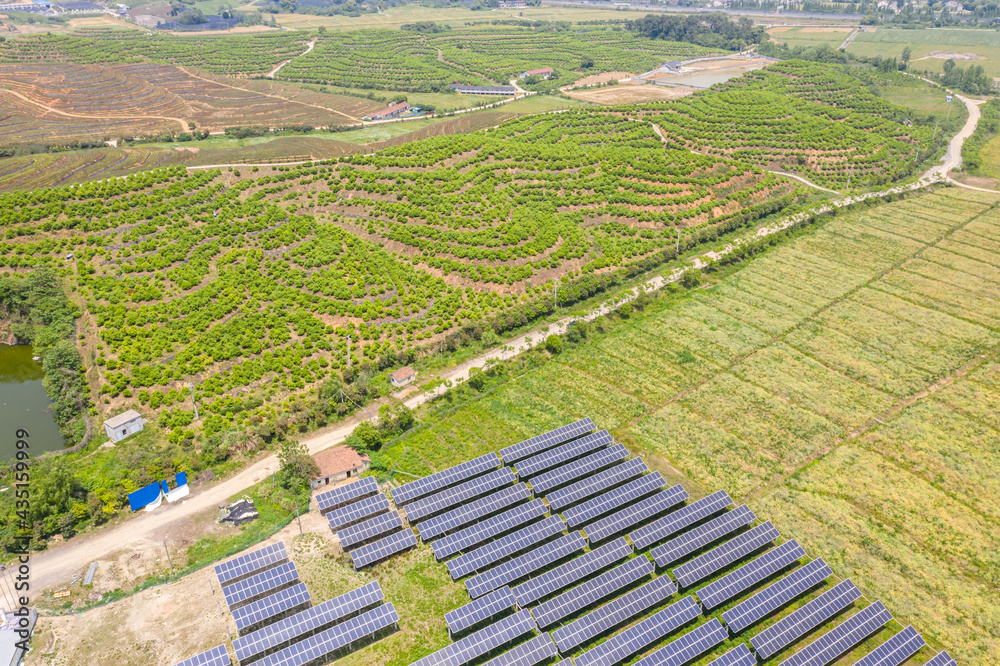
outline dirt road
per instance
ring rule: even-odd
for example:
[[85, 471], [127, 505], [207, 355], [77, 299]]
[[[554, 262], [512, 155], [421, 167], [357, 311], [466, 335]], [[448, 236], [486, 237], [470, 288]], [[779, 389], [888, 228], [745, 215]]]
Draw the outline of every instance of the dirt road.
[[[291, 62], [291, 58], [275, 66], [265, 77], [270, 79], [274, 79], [276, 74], [286, 65]], [[309, 41], [307, 47], [307, 49], [302, 53], [294, 57], [300, 57], [306, 55], [312, 51], [315, 45], [315, 41]]]

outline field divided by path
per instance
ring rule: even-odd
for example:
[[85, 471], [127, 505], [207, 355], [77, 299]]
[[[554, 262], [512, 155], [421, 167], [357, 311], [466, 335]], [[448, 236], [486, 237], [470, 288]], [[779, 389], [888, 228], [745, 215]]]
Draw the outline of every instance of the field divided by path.
[[1000, 569], [997, 461], [1000, 327], [1000, 214], [989, 194], [947, 189], [836, 218], [818, 231], [758, 259], [732, 277], [671, 305], [661, 306], [458, 411], [387, 451], [401, 470], [421, 475], [587, 414], [659, 469], [698, 493], [725, 487], [735, 498], [747, 498], [809, 552], [826, 558], [836, 571], [894, 609], [901, 622], [911, 622], [966, 663], [994, 663], [1000, 656], [995, 637], [999, 611], [991, 601]]

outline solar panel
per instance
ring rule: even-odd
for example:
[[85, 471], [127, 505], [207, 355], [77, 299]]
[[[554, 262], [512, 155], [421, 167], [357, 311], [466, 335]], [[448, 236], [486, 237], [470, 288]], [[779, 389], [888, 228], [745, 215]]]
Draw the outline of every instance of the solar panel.
[[229, 666], [231, 662], [225, 645], [219, 645], [214, 648], [178, 663], [174, 666]]
[[234, 639], [233, 646], [238, 660], [242, 663], [247, 663], [257, 656], [290, 642], [300, 637], [337, 622], [360, 611], [384, 600], [382, 590], [376, 581], [269, 625], [244, 637]]
[[487, 662], [482, 666], [534, 666], [545, 660], [557, 655], [557, 648], [548, 634], [542, 634]]
[[561, 653], [565, 654], [580, 645], [607, 631], [628, 621], [665, 600], [675, 593], [677, 589], [675, 583], [667, 576], [662, 576], [614, 600], [552, 633]]
[[509, 643], [518, 638], [534, 631], [537, 626], [528, 611], [522, 610], [451, 644], [442, 649], [415, 662], [410, 666], [461, 666], [489, 653], [498, 648]]
[[516, 606], [516, 601], [509, 587], [504, 586], [463, 606], [449, 612], [445, 614], [445, 621], [452, 633], [458, 633], [506, 610], [510, 610]]
[[515, 483], [516, 479], [514, 473], [508, 468], [502, 468], [432, 495], [416, 500], [405, 507], [407, 518], [412, 524], [455, 506], [461, 504], [497, 489]]
[[751, 523], [756, 519], [754, 514], [745, 504], [681, 535], [652, 550], [651, 553], [657, 565], [663, 567], [691, 554], [735, 531]]
[[561, 533], [565, 526], [560, 516], [551, 516], [493, 541], [445, 563], [454, 581], [469, 574], [533, 546], [546, 539]]
[[448, 532], [480, 520], [503, 509], [531, 498], [531, 493], [524, 484], [518, 484], [503, 489], [498, 492], [460, 506], [452, 510], [423, 522], [418, 526], [419, 536], [425, 541], [438, 537]]
[[501, 463], [497, 455], [492, 452], [477, 458], [438, 472], [398, 487], [391, 491], [391, 495], [397, 506], [401, 506], [418, 498], [441, 490], [491, 470], [499, 468]]
[[584, 550], [586, 544], [579, 532], [572, 532], [551, 542], [542, 545], [526, 553], [475, 576], [466, 581], [466, 588], [472, 598], [477, 598], [497, 588], [528, 576], [536, 571], [576, 552]]
[[767, 521], [684, 564], [671, 571], [681, 587], [687, 587], [737, 561], [773, 542], [780, 536], [778, 531], [771, 522]]
[[645, 649], [677, 629], [700, 616], [702, 610], [690, 595], [675, 603], [616, 635], [574, 659], [575, 666], [612, 666]]
[[822, 559], [817, 559], [791, 573], [745, 601], [723, 613], [723, 620], [734, 633], [739, 633], [806, 592], [832, 575], [832, 571]]
[[290, 587], [236, 609], [232, 613], [237, 629], [241, 634], [245, 630], [265, 622], [299, 606], [310, 603], [310, 596], [304, 584], [299, 583]]
[[329, 526], [334, 533], [344, 528], [379, 514], [389, 511], [391, 507], [388, 500], [382, 495], [376, 495], [331, 511], [326, 514]]
[[786, 647], [848, 606], [861, 596], [860, 590], [849, 580], [845, 580], [793, 612], [750, 639], [750, 641], [758, 655], [763, 659], [767, 659]]
[[597, 450], [602, 449], [614, 443], [610, 434], [604, 429], [535, 455], [520, 461], [515, 466], [519, 478], [528, 478]]
[[714, 618], [681, 636], [655, 652], [637, 662], [635, 666], [681, 666], [714, 648], [723, 642], [728, 638], [728, 631]]
[[532, 490], [537, 494], [543, 494], [562, 485], [591, 474], [612, 464], [628, 458], [631, 453], [621, 444], [616, 443], [607, 448], [603, 449], [557, 468], [532, 477], [531, 482]]
[[356, 571], [366, 566], [378, 562], [417, 545], [417, 538], [411, 530], [406, 529], [358, 548], [350, 553]]
[[356, 641], [370, 636], [397, 623], [399, 619], [392, 603], [386, 603], [381, 606], [338, 624], [254, 662], [254, 666], [300, 666], [308, 664], [350, 645]]
[[454, 554], [471, 548], [543, 516], [548, 512], [543, 499], [537, 499], [527, 503], [508, 510], [455, 533], [434, 541], [431, 545], [437, 559], [441, 560]]
[[712, 609], [733, 598], [772, 575], [805, 557], [805, 553], [797, 541], [791, 540], [771, 550], [736, 570], [712, 582], [698, 590], [697, 595], [706, 610]]
[[598, 543], [616, 534], [623, 532], [633, 526], [656, 516], [685, 501], [689, 496], [686, 490], [680, 485], [676, 485], [668, 489], [657, 493], [652, 496], [630, 505], [625, 508], [586, 526], [585, 530], [588, 540], [592, 543]]
[[605, 470], [560, 489], [549, 493], [546, 498], [553, 511], [560, 511], [564, 508], [581, 501], [596, 494], [604, 492], [616, 485], [643, 474], [647, 471], [647, 467], [641, 458], [635, 458]]
[[231, 610], [247, 603], [282, 586], [299, 579], [297, 570], [293, 562], [287, 562], [274, 568], [267, 570], [226, 587], [223, 591], [227, 604]]
[[581, 420], [531, 438], [500, 450], [499, 454], [503, 461], [507, 464], [517, 461], [594, 431], [596, 427], [588, 416]]
[[945, 650], [936, 655], [923, 666], [957, 666], [955, 661]]
[[632, 549], [625, 540], [621, 538], [604, 545], [525, 582], [512, 590], [520, 606], [527, 606], [599, 571], [631, 555]]
[[287, 561], [288, 556], [283, 542], [279, 541], [228, 561], [216, 565], [214, 569], [221, 588], [266, 568], [272, 567]]
[[[570, 527], [576, 527], [592, 521], [607, 513], [664, 487], [665, 481], [659, 472], [652, 472], [580, 504], [563, 511], [563, 515]], [[629, 465], [630, 461], [622, 465]]]
[[636, 530], [629, 534], [630, 539], [637, 550], [644, 550], [651, 545], [668, 538], [686, 528], [724, 509], [733, 503], [726, 491], [720, 490], [710, 495], [705, 497], [670, 514]]
[[654, 573], [653, 566], [646, 557], [636, 557], [601, 575], [586, 581], [579, 586], [569, 590], [548, 601], [541, 604], [534, 609], [533, 614], [539, 626], [545, 628], [565, 618], [635, 582]]
[[925, 641], [912, 626], [908, 626], [896, 634], [860, 660], [856, 662], [855, 666], [898, 666], [926, 645]]
[[338, 534], [341, 546], [345, 551], [349, 551], [362, 545], [376, 538], [398, 530], [403, 527], [403, 522], [398, 512], [390, 511], [353, 525], [341, 529]]
[[712, 661], [706, 666], [757, 666], [757, 662], [756, 658], [745, 644], [740, 643], [733, 649]]
[[843, 622], [787, 659], [781, 662], [782, 666], [826, 666], [876, 632], [894, 618], [880, 601], [876, 601]]
[[378, 493], [379, 492], [377, 480], [373, 477], [366, 477], [361, 479], [319, 494], [315, 497], [321, 513], [337, 509]]

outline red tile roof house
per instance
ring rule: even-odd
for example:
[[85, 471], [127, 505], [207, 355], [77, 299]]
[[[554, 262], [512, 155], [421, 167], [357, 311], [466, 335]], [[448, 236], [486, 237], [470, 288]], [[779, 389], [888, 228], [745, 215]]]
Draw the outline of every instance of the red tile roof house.
[[352, 448], [345, 446], [338, 446], [317, 453], [313, 457], [319, 468], [319, 475], [310, 482], [310, 486], [314, 490], [339, 481], [357, 477], [369, 468], [370, 460], [366, 455], [360, 454]]
[[402, 102], [389, 106], [372, 113], [364, 117], [369, 120], [383, 120], [396, 117], [410, 109], [410, 105], [406, 102]]
[[416, 377], [416, 372], [411, 367], [406, 366], [390, 374], [389, 377], [390, 382], [394, 387], [399, 388], [403, 387], [412, 382]]
[[528, 76], [537, 75], [546, 80], [550, 78], [550, 77], [555, 71], [550, 67], [540, 69], [530, 70], [520, 73], [518, 77], [520, 79], [524, 79], [530, 77]]

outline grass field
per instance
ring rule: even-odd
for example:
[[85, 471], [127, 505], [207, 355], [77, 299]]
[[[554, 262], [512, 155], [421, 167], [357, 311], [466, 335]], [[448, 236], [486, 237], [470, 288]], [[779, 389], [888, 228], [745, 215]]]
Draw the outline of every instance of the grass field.
[[[1000, 609], [992, 600], [997, 585], [1000, 481], [995, 474], [1000, 396], [1000, 245], [995, 240], [1000, 224], [996, 196], [950, 189], [844, 216], [750, 264], [730, 278], [620, 324], [607, 333], [463, 407], [391, 447], [386, 453], [400, 470], [421, 475], [587, 415], [696, 496], [724, 488], [776, 523], [785, 538], [797, 538], [811, 557], [823, 556], [838, 574], [860, 585], [870, 600], [881, 599], [902, 624], [913, 623], [933, 645], [944, 646], [962, 663], [997, 663], [1000, 651], [995, 635]], [[841, 663], [854, 663], [857, 651]]]
[[807, 47], [816, 47], [824, 44], [837, 49], [855, 28], [849, 25], [842, 26], [779, 26], [771, 28], [766, 32], [776, 43], [785, 44], [793, 48], [798, 46]]
[[862, 56], [900, 57], [904, 48], [910, 46], [912, 53], [910, 70], [927, 70], [938, 73], [942, 71], [945, 60], [940, 58], [925, 57], [929, 52], [938, 51], [943, 52], [974, 53], [980, 57], [976, 60], [958, 62], [959, 66], [982, 65], [988, 74], [995, 77], [1000, 75], [1000, 33], [995, 31], [947, 28], [937, 28], [918, 30], [881, 28], [873, 32], [861, 32], [846, 49], [852, 54]]

